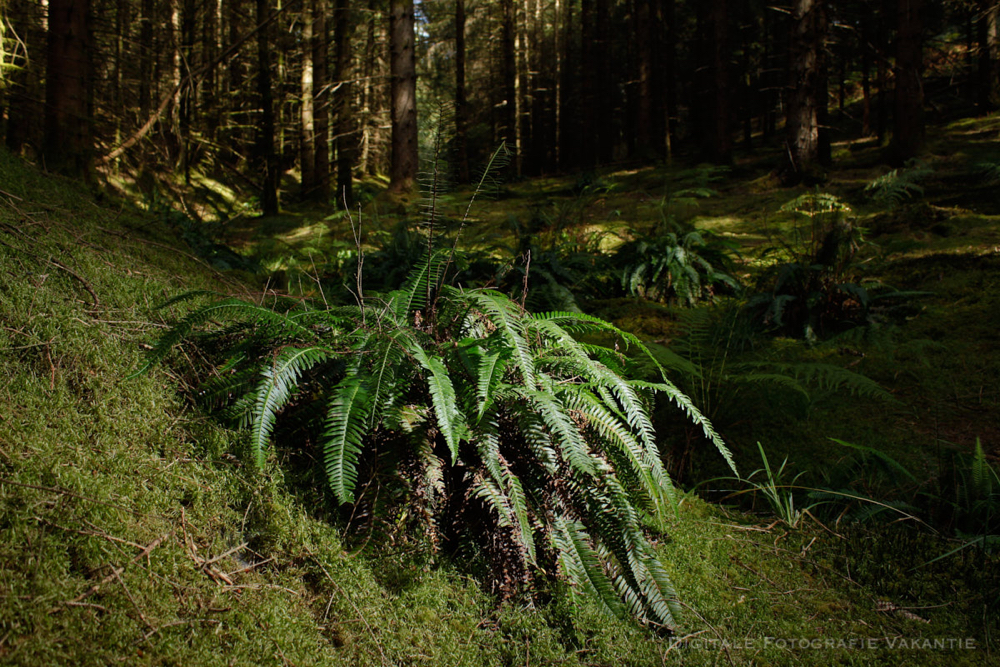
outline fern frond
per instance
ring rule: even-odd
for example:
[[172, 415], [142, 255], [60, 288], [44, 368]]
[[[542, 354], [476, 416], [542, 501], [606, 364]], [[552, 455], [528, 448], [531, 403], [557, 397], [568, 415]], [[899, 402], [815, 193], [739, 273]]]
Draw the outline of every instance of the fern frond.
[[301, 373], [329, 357], [329, 350], [317, 347], [301, 348], [288, 347], [280, 351], [270, 366], [264, 368], [261, 373], [262, 378], [257, 388], [255, 406], [251, 428], [251, 447], [254, 458], [258, 466], [262, 467], [264, 459], [263, 453], [269, 437], [273, 430], [278, 412], [290, 399]]
[[846, 391], [855, 396], [867, 398], [874, 398], [894, 403], [898, 400], [890, 393], [873, 380], [851, 370], [834, 364], [815, 362], [780, 363], [775, 362], [744, 363], [745, 368], [769, 369], [783, 375], [790, 376], [807, 385], [812, 384], [826, 391]]
[[[583, 388], [571, 384], [560, 389], [560, 395], [571, 409], [575, 409], [587, 416], [589, 424], [601, 437], [600, 441], [615, 449], [627, 463], [630, 475], [641, 482], [641, 489], [653, 504], [658, 514], [664, 512], [667, 502], [676, 510], [678, 506], [675, 490], [671, 481], [663, 468], [658, 449], [654, 445], [651, 449], [642, 446], [632, 433], [622, 425], [621, 421], [605, 407], [605, 403]], [[623, 471], [615, 469], [619, 475]]]
[[611, 582], [605, 573], [602, 561], [597, 552], [592, 545], [590, 537], [579, 522], [556, 516], [553, 521], [553, 530], [551, 534], [551, 543], [558, 556], [560, 567], [564, 575], [572, 584], [581, 588], [592, 599], [599, 603], [606, 613], [618, 618], [624, 618], [628, 615]]
[[485, 354], [481, 357], [478, 371], [477, 386], [476, 384], [478, 403], [478, 416], [480, 420], [492, 404], [495, 389], [502, 380], [509, 356], [500, 352]]
[[497, 292], [484, 290], [472, 290], [461, 292], [452, 288], [448, 288], [450, 295], [469, 300], [496, 326], [508, 343], [515, 358], [525, 386], [531, 388], [535, 387], [535, 375], [532, 352], [524, 337], [524, 331], [520, 322], [521, 318], [519, 307], [507, 298]]
[[588, 446], [562, 404], [549, 391], [527, 390], [518, 388], [519, 393], [534, 404], [541, 419], [555, 437], [554, 444], [561, 453], [563, 458], [576, 473], [592, 478], [597, 476], [597, 471]]
[[690, 398], [670, 382], [664, 379], [662, 383], [652, 383], [640, 381], [629, 381], [632, 386], [647, 388], [662, 392], [676, 405], [682, 410], [693, 423], [701, 428], [704, 435], [713, 444], [736, 475], [739, 476], [732, 454], [722, 439], [715, 430], [710, 420], [696, 408]]
[[311, 339], [315, 338], [314, 334], [308, 329], [286, 316], [266, 308], [237, 299], [231, 298], [203, 307], [191, 313], [168, 331], [158, 340], [147, 356], [145, 364], [125, 379], [131, 379], [143, 375], [163, 360], [172, 348], [182, 340], [190, 335], [194, 328], [214, 318], [232, 317], [243, 315], [260, 322], [272, 325], [289, 334], [296, 334]]
[[369, 390], [358, 376], [350, 375], [342, 380], [334, 390], [332, 398], [329, 404], [326, 429], [323, 435], [325, 462], [328, 483], [340, 503], [350, 503], [353, 499], [353, 494], [357, 479], [356, 461], [361, 452], [363, 441], [367, 431], [365, 426], [371, 407]]
[[448, 370], [438, 357], [427, 353], [413, 338], [406, 339], [408, 351], [428, 373], [426, 379], [438, 425], [451, 452], [451, 464], [455, 465], [458, 455], [459, 442], [466, 436], [468, 430], [461, 411], [457, 407], [456, 395]]

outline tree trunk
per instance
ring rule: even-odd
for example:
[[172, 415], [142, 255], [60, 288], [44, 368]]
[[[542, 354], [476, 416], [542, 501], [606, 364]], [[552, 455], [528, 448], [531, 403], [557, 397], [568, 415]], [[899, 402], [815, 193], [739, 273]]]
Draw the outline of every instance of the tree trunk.
[[316, 39], [314, 34], [315, 20], [312, 2], [305, 2], [302, 9], [302, 29], [301, 36], [302, 44], [300, 126], [300, 147], [301, 197], [306, 200], [312, 195], [316, 185], [315, 168], [315, 123], [314, 100], [314, 67], [313, 54]]
[[87, 177], [90, 170], [91, 146], [91, 121], [87, 104], [90, 79], [88, 61], [89, 31], [89, 0], [49, 0], [45, 124], [43, 153], [46, 169], [69, 175]]
[[[357, 149], [357, 129], [355, 125], [352, 103], [353, 95], [351, 60], [351, 31], [352, 23], [348, 0], [336, 0], [335, 16], [336, 68], [335, 77], [338, 87], [336, 94], [336, 140], [337, 162], [337, 185], [336, 198], [339, 206], [353, 207], [353, 170]], [[414, 121], [413, 132], [416, 136], [416, 126]]]
[[376, 52], [375, 25], [375, 0], [368, 0], [367, 11], [368, 16], [365, 52], [363, 60], [364, 64], [364, 84], [362, 95], [361, 112], [359, 122], [361, 129], [360, 169], [363, 174], [372, 175], [376, 172], [374, 162], [371, 158], [371, 147], [373, 139], [372, 121], [375, 96], [373, 77], [375, 70]]
[[518, 121], [517, 108], [517, 67], [515, 41], [516, 37], [516, 14], [514, 0], [501, 0], [502, 22], [501, 38], [502, 42], [502, 72], [504, 96], [504, 102], [500, 135], [504, 140], [515, 159], [513, 164], [517, 165], [517, 125]]
[[922, 0], [898, 0], [897, 10], [898, 14], [895, 103], [894, 110], [893, 137], [890, 147], [890, 157], [894, 163], [900, 164], [917, 155], [923, 144], [924, 134], [922, 72]]
[[392, 144], [389, 191], [396, 193], [406, 192], [414, 189], [419, 166], [416, 97], [416, 83], [414, 38], [414, 0], [390, 0], [390, 46], [391, 110]]
[[793, 8], [791, 32], [787, 114], [786, 119], [786, 139], [791, 171], [796, 181], [813, 171], [820, 158], [819, 116], [820, 96], [825, 94], [825, 87], [821, 91], [822, 77], [822, 45], [821, 18], [823, 0], [797, 0]]
[[656, 149], [653, 120], [654, 116], [654, 93], [653, 72], [655, 65], [653, 51], [653, 29], [651, 0], [636, 0], [634, 15], [637, 56], [637, 69], [638, 91], [636, 113], [636, 143], [637, 157], [647, 156]]
[[315, 126], [314, 141], [315, 186], [313, 200], [324, 203], [329, 200], [330, 190], [330, 146], [329, 137], [330, 99], [328, 75], [328, 41], [329, 35], [326, 18], [327, 6], [323, 0], [313, 0], [314, 32], [314, 48], [312, 57], [314, 73]]
[[731, 129], [729, 58], [730, 54], [728, 38], [728, 16], [726, 0], [712, 0], [697, 4], [699, 69], [696, 74], [695, 129], [701, 149], [707, 158], [717, 163], [728, 163], [731, 159], [732, 144]]
[[454, 114], [456, 159], [457, 163], [456, 180], [462, 184], [467, 184], [470, 180], [467, 139], [467, 105], [465, 83], [465, 58], [466, 54], [465, 35], [466, 16], [465, 11], [465, 0], [456, 0], [455, 21], [455, 75], [456, 79], [455, 90], [455, 109]]
[[977, 106], [980, 114], [986, 114], [996, 109], [998, 100], [998, 32], [997, 28], [998, 8], [995, 0], [981, 0], [979, 17], [977, 25], [978, 45], [978, 87]]
[[[256, 139], [255, 154], [257, 170], [261, 178], [261, 207], [264, 215], [277, 215], [279, 211], [278, 188], [279, 173], [275, 149], [275, 119], [271, 78], [270, 43], [271, 26], [267, 25], [257, 32], [257, 61], [258, 65], [257, 82], [258, 101], [261, 110]], [[269, 0], [256, 0], [256, 19], [258, 24], [264, 23], [270, 13]]]
[[580, 27], [581, 41], [580, 50], [581, 56], [579, 126], [579, 135], [576, 139], [579, 144], [581, 166], [589, 169], [597, 165], [599, 154], [598, 125], [599, 121], [598, 104], [598, 85], [599, 59], [605, 55], [598, 53], [596, 46], [597, 34], [595, 0], [580, 0]]

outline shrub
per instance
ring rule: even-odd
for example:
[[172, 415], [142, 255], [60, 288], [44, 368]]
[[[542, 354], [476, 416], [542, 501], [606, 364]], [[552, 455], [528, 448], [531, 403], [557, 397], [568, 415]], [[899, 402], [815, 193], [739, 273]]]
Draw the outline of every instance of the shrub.
[[[643, 521], [662, 518], [674, 499], [674, 490], [662, 464], [646, 406], [652, 393], [663, 392], [696, 423], [732, 465], [731, 457], [707, 420], [664, 376], [657, 383], [632, 379], [627, 349], [650, 358], [641, 341], [599, 319], [578, 313], [554, 312], [533, 315], [495, 290], [455, 288], [444, 283], [451, 252], [438, 250], [418, 263], [400, 291], [359, 296], [356, 305], [331, 308], [309, 300], [278, 300], [270, 307], [222, 297], [194, 310], [162, 336], [139, 373], [147, 371], [183, 339], [196, 337], [215, 374], [201, 386], [201, 399], [250, 430], [254, 458], [261, 465], [278, 417], [309, 427], [321, 445], [326, 481], [337, 504], [357, 504], [371, 470], [362, 464], [376, 456], [394, 466], [412, 512], [421, 518], [434, 549], [473, 542], [491, 565], [493, 590], [505, 596], [529, 592], [533, 576], [556, 571], [614, 615], [629, 616], [655, 627], [672, 627], [679, 604], [665, 569], [644, 533]], [[614, 343], [611, 347], [590, 342], [595, 336]]]

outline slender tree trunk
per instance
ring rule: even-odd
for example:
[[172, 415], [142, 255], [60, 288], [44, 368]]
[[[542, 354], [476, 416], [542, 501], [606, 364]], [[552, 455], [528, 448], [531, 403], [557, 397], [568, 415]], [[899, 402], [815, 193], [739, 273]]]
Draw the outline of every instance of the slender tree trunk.
[[653, 47], [653, 28], [651, 0], [636, 0], [635, 4], [634, 19], [637, 54], [637, 70], [638, 90], [636, 128], [636, 146], [639, 158], [656, 150], [656, 144], [653, 139], [654, 133], [654, 90], [653, 71], [655, 66]]
[[392, 149], [389, 191], [400, 193], [412, 190], [415, 186], [419, 166], [416, 97], [416, 82], [414, 38], [414, 9], [413, 0], [390, 0], [390, 52]]
[[728, 21], [727, 0], [707, 0], [702, 4], [698, 4], [699, 70], [696, 74], [697, 90], [695, 113], [699, 117], [696, 127], [702, 150], [708, 158], [717, 163], [726, 163], [731, 160], [732, 146], [731, 125], [729, 60]]
[[884, 142], [888, 129], [888, 20], [889, 7], [892, 0], [883, 0], [877, 23], [876, 46], [876, 75], [878, 91], [877, 102], [876, 131], [877, 138], [880, 144]]
[[820, 96], [825, 94], [825, 87], [821, 91], [822, 81], [822, 45], [821, 18], [823, 0], [797, 0], [792, 12], [792, 29], [790, 45], [789, 89], [786, 122], [786, 139], [791, 171], [796, 180], [811, 173], [820, 158], [819, 118]]
[[922, 53], [923, 33], [922, 16], [923, 0], [898, 0], [897, 9], [898, 26], [897, 39], [896, 77], [893, 139], [890, 148], [890, 156], [895, 163], [900, 164], [917, 155], [923, 145], [924, 135], [922, 69]]
[[456, 175], [458, 182], [464, 184], [470, 181], [467, 138], [467, 109], [465, 71], [465, 59], [466, 55], [465, 32], [466, 19], [465, 10], [465, 0], [456, 0], [455, 23], [456, 42], [455, 67], [456, 86], [455, 91], [455, 109], [454, 113], [456, 157], [457, 165]]
[[376, 53], [375, 24], [375, 0], [368, 0], [367, 13], [368, 17], [364, 63], [364, 86], [362, 94], [361, 116], [359, 120], [361, 128], [361, 146], [360, 167], [362, 174], [375, 174], [374, 161], [370, 158], [373, 136], [372, 126], [373, 109], [375, 94], [373, 79], [375, 68]]
[[600, 150], [599, 145], [599, 116], [598, 107], [599, 85], [598, 80], [600, 68], [598, 60], [605, 55], [598, 52], [597, 45], [598, 32], [596, 14], [595, 0], [580, 0], [581, 65], [580, 86], [580, 131], [579, 135], [581, 166], [592, 169], [598, 162]]
[[816, 22], [817, 74], [817, 123], [818, 137], [817, 156], [819, 164], [829, 166], [832, 162], [831, 133], [829, 106], [829, 56], [826, 44], [828, 33], [828, 23], [827, 0], [820, 0], [817, 7]]
[[88, 94], [90, 82], [88, 57], [89, 35], [89, 0], [49, 0], [45, 125], [43, 152], [46, 169], [74, 176], [89, 176], [92, 149], [91, 136], [91, 120], [88, 108]]
[[315, 127], [314, 141], [315, 185], [313, 200], [325, 203], [330, 199], [330, 143], [329, 139], [330, 129], [330, 99], [327, 62], [329, 33], [326, 19], [327, 5], [323, 0], [313, 0], [314, 32], [313, 66], [314, 72]]
[[[191, 130], [196, 109], [197, 91], [196, 84], [188, 87], [180, 93], [180, 113], [179, 117], [180, 165], [185, 178], [185, 182], [190, 185], [190, 169], [192, 161], [192, 143]], [[197, 65], [194, 61], [195, 55], [194, 49], [196, 38], [196, 5], [195, 0], [184, 0], [181, 15], [181, 30], [180, 63], [182, 75], [188, 77], [192, 71], [197, 69]]]
[[508, 147], [515, 156], [514, 165], [518, 163], [517, 157], [518, 119], [517, 109], [518, 105], [518, 89], [517, 66], [515, 42], [516, 38], [516, 12], [514, 0], [501, 0], [502, 22], [502, 72], [504, 96], [501, 136], [506, 142]]
[[998, 98], [998, 24], [998, 6], [995, 0], [980, 0], [979, 15], [977, 26], [978, 42], [978, 87], [977, 106], [980, 114], [985, 114], [997, 108]]
[[[264, 215], [277, 215], [279, 211], [278, 188], [279, 172], [275, 150], [275, 117], [273, 100], [270, 52], [270, 43], [271, 25], [259, 30], [257, 34], [257, 93], [261, 111], [257, 132], [255, 154], [258, 172], [261, 178], [261, 207]], [[256, 0], [256, 19], [258, 24], [265, 21], [270, 12], [269, 0]]]
[[[351, 35], [352, 23], [348, 0], [337, 0], [335, 14], [336, 70], [335, 77], [338, 87], [336, 96], [337, 203], [342, 206], [352, 207], [353, 203], [353, 169], [357, 151], [357, 132], [354, 119], [353, 102]], [[414, 119], [413, 133], [415, 137], [416, 128]]]
[[316, 185], [315, 166], [315, 130], [313, 53], [315, 46], [315, 37], [314, 33], [315, 21], [312, 2], [305, 2], [302, 9], [302, 29], [301, 36], [302, 44], [300, 126], [300, 147], [301, 195], [303, 199], [307, 199], [312, 195]]
[[[219, 109], [219, 74], [216, 68], [212, 68], [203, 78], [201, 93], [201, 115], [205, 122], [206, 138], [211, 142], [215, 143], [217, 130], [220, 124]], [[221, 22], [222, 0], [214, 0], [205, 7], [202, 38], [202, 49], [204, 62], [209, 63], [214, 62], [220, 53], [220, 39], [219, 30]]]
[[578, 52], [576, 45], [579, 34], [574, 28], [574, 0], [563, 0], [564, 15], [562, 25], [562, 46], [563, 52], [557, 117], [559, 152], [558, 166], [561, 170], [579, 165], [579, 113], [566, 113], [568, 109], [578, 109], [577, 101], [578, 69]]
[[610, 36], [613, 28], [610, 17], [610, 0], [596, 0], [596, 10], [594, 30], [594, 40], [586, 47], [594, 51], [594, 61], [597, 65], [595, 94], [597, 103], [596, 116], [597, 125], [596, 134], [598, 152], [597, 157], [598, 162], [606, 164], [613, 160], [616, 137], [614, 125], [614, 114], [615, 102], [618, 96], [612, 77], [612, 57], [611, 53], [612, 43]]
[[862, 83], [862, 128], [861, 133], [863, 137], [868, 137], [872, 135], [871, 112], [872, 102], [870, 73], [871, 65], [871, 48], [867, 41], [862, 33], [864, 41], [862, 45], [862, 59], [861, 63]]

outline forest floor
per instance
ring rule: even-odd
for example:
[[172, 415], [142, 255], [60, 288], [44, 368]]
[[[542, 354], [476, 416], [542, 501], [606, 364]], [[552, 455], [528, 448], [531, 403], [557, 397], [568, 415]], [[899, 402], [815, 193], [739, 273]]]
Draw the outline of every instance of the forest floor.
[[[1000, 560], [993, 546], [998, 488], [981, 495], [977, 481], [1000, 454], [1000, 197], [977, 165], [1000, 157], [1000, 118], [956, 122], [936, 134], [924, 163], [932, 169], [897, 206], [876, 205], [864, 194], [866, 184], [887, 171], [870, 141], [836, 146], [837, 168], [819, 188], [847, 206], [866, 239], [843, 277], [859, 284], [883, 283], [915, 293], [901, 317], [823, 342], [781, 337], [695, 359], [701, 372], [676, 378], [708, 410], [732, 447], [743, 477], [762, 466], [758, 441], [773, 465], [789, 460], [774, 488], [810, 512], [778, 518], [763, 499], [765, 487], [718, 478], [726, 469], [667, 414], [660, 415], [665, 454], [688, 492], [658, 547], [686, 611], [674, 637], [657, 637], [615, 620], [562, 592], [537, 605], [496, 604], [456, 562], [431, 566], [400, 543], [353, 549], [310, 490], [296, 487], [279, 448], [262, 472], [246, 464], [246, 435], [220, 428], [185, 398], [186, 355], [146, 377], [126, 381], [151, 339], [184, 311], [153, 306], [184, 290], [206, 287], [258, 299], [263, 284], [307, 292], [353, 270], [355, 241], [346, 215], [295, 207], [277, 219], [240, 218], [198, 233], [126, 204], [98, 204], [84, 187], [47, 177], [0, 153], [0, 374], [0, 664], [350, 664], [354, 665], [985, 664], [996, 658], [1000, 611]], [[651, 168], [612, 170], [583, 178], [544, 178], [486, 188], [463, 228], [464, 245], [515, 265], [522, 250], [609, 253], [624, 240], [672, 227], [710, 230], [740, 248], [733, 269], [747, 286], [809, 244], [812, 220], [782, 206], [816, 188], [782, 189], [770, 174], [773, 154], [740, 158], [731, 170]], [[689, 309], [610, 294], [579, 294], [582, 306], [666, 347], [683, 346]], [[373, 198], [353, 218], [371, 255], [402, 237], [396, 231], [420, 218], [418, 204]], [[469, 191], [439, 197], [440, 226], [454, 235], [461, 226]], [[266, 275], [215, 269], [204, 259], [240, 265], [205, 239], [235, 247], [265, 269]], [[725, 300], [695, 308], [711, 325]], [[829, 380], [831, 366], [855, 373]], [[986, 452], [977, 469], [976, 438]], [[829, 375], [806, 377], [820, 363]]]

